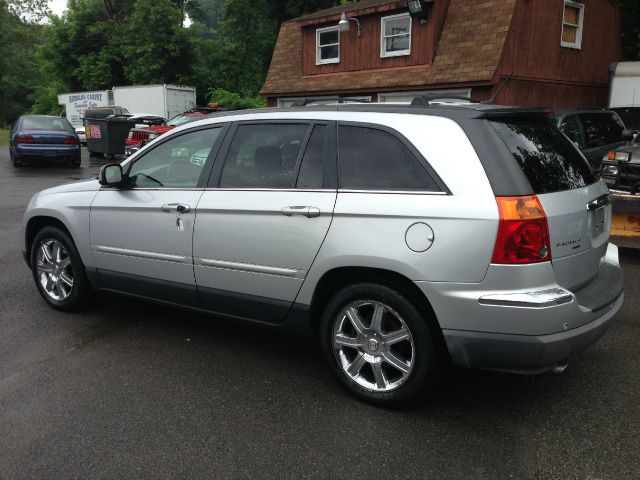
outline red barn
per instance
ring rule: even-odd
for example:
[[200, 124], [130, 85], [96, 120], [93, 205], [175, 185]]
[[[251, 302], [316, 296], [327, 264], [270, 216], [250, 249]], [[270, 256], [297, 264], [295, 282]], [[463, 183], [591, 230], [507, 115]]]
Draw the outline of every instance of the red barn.
[[[345, 96], [382, 101], [406, 101], [418, 94], [441, 92], [460, 95], [469, 95], [478, 100], [488, 99], [497, 93], [496, 103], [559, 108], [607, 106], [609, 65], [619, 58], [619, 12], [615, 0], [419, 0], [427, 19], [409, 15], [408, 1], [366, 0], [321, 11], [282, 23], [265, 84], [261, 92], [271, 106], [286, 106], [303, 97]], [[344, 14], [350, 29], [342, 32], [339, 23]]]

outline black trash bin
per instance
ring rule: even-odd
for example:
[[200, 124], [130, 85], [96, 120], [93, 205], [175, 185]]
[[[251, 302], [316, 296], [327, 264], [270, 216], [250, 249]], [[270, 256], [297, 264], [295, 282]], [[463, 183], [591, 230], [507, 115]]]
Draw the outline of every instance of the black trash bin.
[[125, 116], [113, 116], [106, 118], [85, 118], [85, 125], [87, 140], [87, 148], [90, 154], [103, 154], [109, 157], [116, 155], [124, 154], [125, 141], [131, 128], [135, 125], [135, 122], [130, 120]]

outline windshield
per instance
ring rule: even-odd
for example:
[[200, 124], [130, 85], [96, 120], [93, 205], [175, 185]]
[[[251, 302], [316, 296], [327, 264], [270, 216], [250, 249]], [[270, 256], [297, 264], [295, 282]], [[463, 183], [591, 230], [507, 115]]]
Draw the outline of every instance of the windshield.
[[23, 117], [21, 124], [21, 129], [28, 130], [44, 130], [51, 131], [49, 130], [64, 131], [74, 131], [71, 125], [65, 118], [37, 116], [29, 116], [27, 117]]
[[203, 115], [188, 115], [180, 114], [168, 121], [166, 125], [173, 126], [177, 126], [201, 119], [205, 116]]
[[568, 138], [547, 120], [542, 118], [528, 118], [526, 119], [512, 119], [501, 121], [491, 121], [492, 125], [525, 174], [536, 194], [548, 193], [584, 187], [598, 180], [587, 161]]

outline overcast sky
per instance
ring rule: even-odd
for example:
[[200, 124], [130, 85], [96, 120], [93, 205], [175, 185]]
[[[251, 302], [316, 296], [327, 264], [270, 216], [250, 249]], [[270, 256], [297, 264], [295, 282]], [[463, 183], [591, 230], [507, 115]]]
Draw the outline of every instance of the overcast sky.
[[61, 15], [66, 8], [67, 1], [65, 0], [49, 0], [49, 5], [52, 12], [53, 13], [57, 15]]

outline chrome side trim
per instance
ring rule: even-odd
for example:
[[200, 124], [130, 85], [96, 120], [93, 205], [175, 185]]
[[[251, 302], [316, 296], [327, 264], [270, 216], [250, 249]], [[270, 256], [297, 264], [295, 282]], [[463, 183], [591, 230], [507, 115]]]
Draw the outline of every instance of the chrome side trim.
[[135, 250], [100, 245], [96, 245], [92, 248], [97, 252], [126, 256], [173, 262], [180, 263], [190, 263], [190, 257], [152, 252]]
[[243, 191], [266, 192], [311, 192], [324, 193], [328, 192], [336, 194], [336, 189], [312, 189], [290, 188], [242, 188], [222, 187], [219, 188], [206, 188], [205, 191], [220, 191], [224, 192], [233, 191], [245, 192]]
[[550, 289], [520, 293], [487, 295], [480, 297], [478, 301], [483, 305], [503, 306], [537, 308], [541, 308], [569, 303], [573, 301], [573, 295], [568, 291], [562, 288], [552, 288]]
[[391, 190], [368, 190], [346, 189], [339, 189], [337, 193], [349, 193], [372, 194], [391, 194], [414, 195], [440, 195], [444, 196], [449, 195], [445, 192], [439, 191], [413, 191]]
[[289, 277], [300, 278], [304, 278], [304, 271], [280, 267], [275, 267], [263, 265], [250, 264], [242, 263], [195, 257], [194, 260], [194, 264], [198, 266], [203, 266], [242, 271]]

